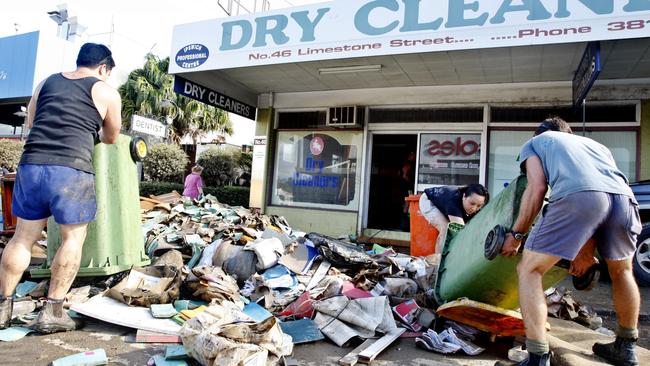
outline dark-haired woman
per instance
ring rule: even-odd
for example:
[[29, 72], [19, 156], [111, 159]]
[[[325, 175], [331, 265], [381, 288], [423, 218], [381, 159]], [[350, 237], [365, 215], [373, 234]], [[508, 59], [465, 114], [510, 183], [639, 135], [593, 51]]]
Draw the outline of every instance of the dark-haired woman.
[[420, 199], [419, 203], [420, 211], [427, 221], [437, 229], [439, 233], [435, 248], [435, 253], [441, 253], [445, 242], [447, 226], [450, 222], [465, 224], [489, 201], [489, 194], [487, 189], [481, 184], [472, 184], [460, 187], [450, 186], [442, 186], [425, 189]]

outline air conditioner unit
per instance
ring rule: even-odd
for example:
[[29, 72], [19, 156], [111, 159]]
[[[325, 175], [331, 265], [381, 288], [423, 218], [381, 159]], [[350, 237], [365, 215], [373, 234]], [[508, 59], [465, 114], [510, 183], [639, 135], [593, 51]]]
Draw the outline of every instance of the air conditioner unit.
[[330, 127], [345, 128], [361, 128], [363, 124], [365, 112], [365, 107], [355, 106], [345, 106], [341, 107], [333, 107], [329, 108], [327, 117], [326, 126]]

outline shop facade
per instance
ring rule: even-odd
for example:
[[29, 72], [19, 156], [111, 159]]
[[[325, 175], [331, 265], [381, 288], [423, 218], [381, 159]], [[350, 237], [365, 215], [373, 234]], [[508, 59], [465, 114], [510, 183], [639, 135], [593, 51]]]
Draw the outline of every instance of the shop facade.
[[[543, 118], [557, 114], [570, 122], [575, 132], [598, 140], [610, 148], [618, 165], [631, 181], [650, 178], [650, 34], [650, 1], [531, 1], [519, 6], [510, 1], [425, 1], [361, 0], [333, 2], [179, 26], [175, 28], [169, 72], [177, 74], [176, 91], [244, 116], [246, 106], [255, 111], [256, 132], [250, 203], [266, 213], [283, 215], [298, 229], [335, 235], [348, 234], [407, 241], [409, 233], [404, 197], [432, 186], [483, 183], [494, 195], [519, 174], [517, 152]], [[597, 45], [601, 72], [583, 105], [574, 95], [581, 83], [573, 81], [586, 49]]]

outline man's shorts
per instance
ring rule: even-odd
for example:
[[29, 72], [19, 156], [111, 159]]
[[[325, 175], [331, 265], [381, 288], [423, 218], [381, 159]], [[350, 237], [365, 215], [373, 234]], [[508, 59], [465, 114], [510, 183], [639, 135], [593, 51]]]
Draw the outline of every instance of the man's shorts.
[[574, 193], [546, 205], [540, 218], [526, 241], [525, 248], [532, 251], [559, 257], [569, 260], [573, 260], [587, 240], [594, 236], [597, 245], [598, 251], [603, 258], [610, 260], [621, 260], [629, 258], [635, 253], [637, 236], [641, 231], [642, 227], [637, 203], [633, 198], [623, 195], [592, 191]]
[[18, 167], [12, 199], [12, 211], [14, 215], [26, 220], [39, 220], [53, 216], [55, 221], [59, 224], [79, 224], [94, 221], [96, 212], [95, 181], [93, 174], [67, 167], [55, 165], [22, 164]]

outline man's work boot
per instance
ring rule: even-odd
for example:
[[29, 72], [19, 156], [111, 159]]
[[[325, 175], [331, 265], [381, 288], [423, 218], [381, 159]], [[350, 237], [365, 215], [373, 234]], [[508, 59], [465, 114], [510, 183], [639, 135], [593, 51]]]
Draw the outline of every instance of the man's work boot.
[[13, 310], [13, 298], [9, 297], [0, 300], [0, 329], [4, 329], [9, 327], [11, 323], [12, 314]]
[[610, 363], [617, 366], [638, 366], [638, 360], [635, 351], [635, 346], [637, 339], [629, 338], [622, 338], [617, 336], [614, 342], [606, 344], [599, 343], [595, 343], [592, 348], [594, 354], [606, 360]]
[[36, 322], [32, 327], [35, 331], [48, 334], [53, 333], [69, 331], [76, 329], [76, 324], [63, 308], [61, 303], [56, 304], [49, 301], [47, 301], [38, 315]]
[[507, 362], [499, 361], [495, 363], [495, 366], [550, 366], [551, 353], [549, 352], [541, 355], [534, 353], [529, 353], [528, 358], [518, 363]]

